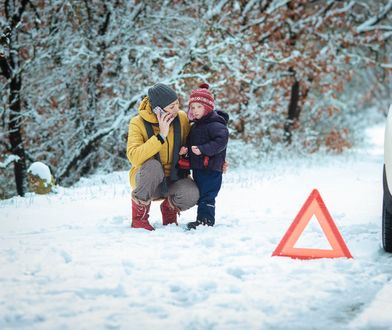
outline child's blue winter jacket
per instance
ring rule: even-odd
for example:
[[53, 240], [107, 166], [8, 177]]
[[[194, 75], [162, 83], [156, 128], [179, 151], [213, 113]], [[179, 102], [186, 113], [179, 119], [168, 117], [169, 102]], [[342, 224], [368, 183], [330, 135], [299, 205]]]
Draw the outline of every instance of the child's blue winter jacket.
[[[190, 159], [191, 169], [206, 169], [223, 172], [222, 169], [225, 159], [229, 133], [228, 134], [227, 124], [230, 116], [225, 112], [221, 111], [212, 111], [198, 120], [197, 119], [191, 127], [187, 142], [188, 146], [188, 154]], [[197, 146], [201, 152], [201, 155], [196, 155], [191, 151], [191, 146]]]

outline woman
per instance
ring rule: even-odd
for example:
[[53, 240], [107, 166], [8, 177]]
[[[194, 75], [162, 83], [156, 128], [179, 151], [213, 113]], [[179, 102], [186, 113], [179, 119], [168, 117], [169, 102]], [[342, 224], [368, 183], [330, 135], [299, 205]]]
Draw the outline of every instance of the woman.
[[177, 95], [169, 86], [159, 83], [148, 89], [148, 96], [144, 98], [139, 107], [138, 114], [130, 120], [127, 147], [127, 156], [132, 165], [130, 172], [130, 181], [132, 189], [132, 228], [143, 228], [147, 230], [155, 230], [148, 220], [151, 201], [162, 199], [161, 208], [163, 225], [177, 223], [177, 214], [192, 207], [197, 203], [199, 196], [198, 188], [194, 182], [187, 174], [177, 168], [180, 147], [185, 144], [190, 127], [186, 112], [179, 111], [179, 103]]

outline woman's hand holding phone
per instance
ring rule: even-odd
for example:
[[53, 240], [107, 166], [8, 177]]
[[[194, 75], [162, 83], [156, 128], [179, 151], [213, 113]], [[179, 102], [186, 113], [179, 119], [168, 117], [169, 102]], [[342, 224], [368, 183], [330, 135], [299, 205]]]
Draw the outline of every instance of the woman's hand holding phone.
[[[164, 138], [166, 138], [168, 134], [170, 125], [172, 121], [173, 121], [175, 117], [173, 116], [168, 112], [163, 111], [160, 107], [159, 109], [162, 111], [157, 111], [156, 113], [158, 120], [160, 132], [160, 135]], [[157, 107], [155, 108], [154, 109], [154, 113], [156, 108], [159, 108]]]

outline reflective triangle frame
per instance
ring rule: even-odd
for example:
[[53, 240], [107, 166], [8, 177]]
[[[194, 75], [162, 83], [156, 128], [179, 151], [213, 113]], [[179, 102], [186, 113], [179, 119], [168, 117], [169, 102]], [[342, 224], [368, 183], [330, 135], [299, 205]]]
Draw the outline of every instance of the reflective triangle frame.
[[[320, 194], [316, 188], [311, 193], [282, 239], [273, 253], [272, 256], [285, 256], [293, 258], [304, 259], [333, 258], [341, 258], [339, 257], [353, 258], [322, 199]], [[294, 248], [296, 243], [314, 214], [316, 217], [332, 249]]]

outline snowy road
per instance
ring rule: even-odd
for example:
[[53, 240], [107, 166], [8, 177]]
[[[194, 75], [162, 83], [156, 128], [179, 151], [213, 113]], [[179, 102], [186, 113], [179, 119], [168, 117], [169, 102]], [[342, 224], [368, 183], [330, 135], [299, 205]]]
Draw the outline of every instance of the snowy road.
[[[310, 159], [266, 164], [252, 170], [232, 170], [224, 178], [224, 184], [217, 203], [217, 227], [188, 232], [177, 226], [160, 227], [159, 203], [153, 204], [150, 220], [158, 229], [154, 232], [129, 229], [130, 193], [125, 172], [82, 180], [75, 188], [61, 189], [57, 195], [16, 198], [0, 202], [0, 329], [295, 329], [392, 329], [392, 255], [384, 254], [380, 241], [382, 186], [382, 126], [370, 131], [372, 140], [369, 148], [341, 156], [314, 156]], [[327, 259], [303, 261], [270, 256], [313, 188], [318, 189], [354, 259]], [[301, 242], [308, 247], [322, 247], [327, 243], [316, 221], [312, 221]], [[195, 217], [195, 209], [183, 213], [180, 219], [181, 226]]]

